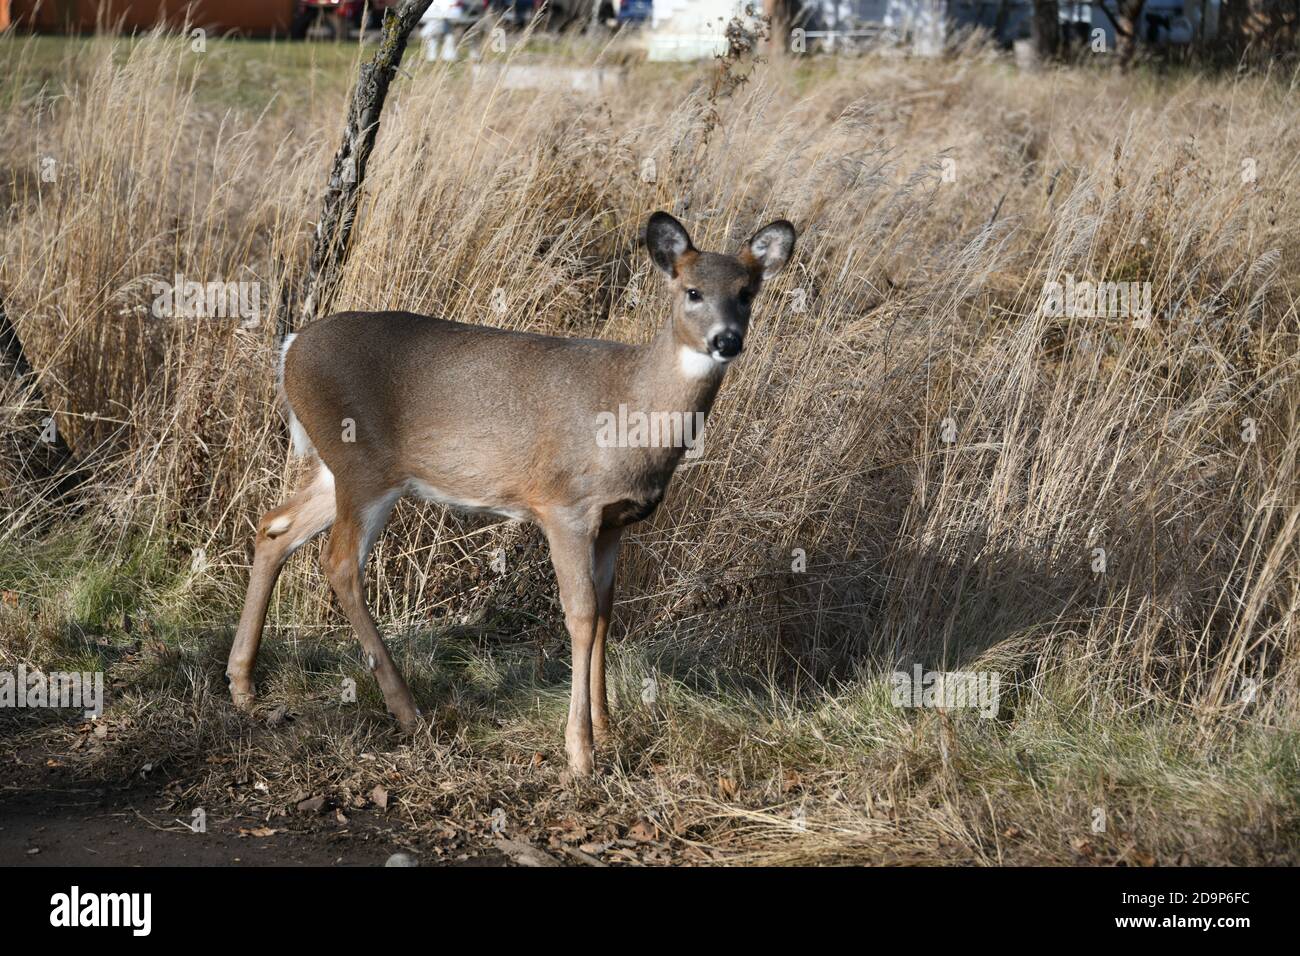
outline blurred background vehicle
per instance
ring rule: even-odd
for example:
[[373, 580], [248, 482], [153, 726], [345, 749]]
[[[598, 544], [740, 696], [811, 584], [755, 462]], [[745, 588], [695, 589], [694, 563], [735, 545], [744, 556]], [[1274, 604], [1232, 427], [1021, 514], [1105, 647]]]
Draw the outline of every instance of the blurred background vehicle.
[[615, 19], [618, 26], [648, 23], [651, 19], [653, 11], [653, 0], [614, 0]]
[[[506, 21], [524, 27], [537, 13], [541, 17], [540, 28], [550, 30], [563, 30], [573, 27], [599, 26], [614, 27], [619, 21], [620, 0], [549, 0], [545, 5], [539, 0], [491, 0], [491, 9], [503, 14]], [[635, 0], [635, 3], [624, 4], [632, 12], [634, 6], [637, 11], [644, 10], [644, 14], [636, 14], [639, 19], [648, 20], [653, 6], [652, 0]]]
[[361, 31], [379, 29], [385, 8], [396, 5], [396, 0], [296, 0], [290, 34], [293, 39], [324, 39], [343, 40], [357, 36]]
[[434, 0], [420, 21], [417, 34], [423, 39], [425, 59], [453, 61], [458, 58], [466, 34], [485, 17], [491, 17], [507, 28], [522, 29], [536, 16], [540, 15], [539, 29], [548, 30], [595, 28], [610, 29], [650, 23], [653, 11], [653, 0], [555, 0], [543, 6], [538, 0]]

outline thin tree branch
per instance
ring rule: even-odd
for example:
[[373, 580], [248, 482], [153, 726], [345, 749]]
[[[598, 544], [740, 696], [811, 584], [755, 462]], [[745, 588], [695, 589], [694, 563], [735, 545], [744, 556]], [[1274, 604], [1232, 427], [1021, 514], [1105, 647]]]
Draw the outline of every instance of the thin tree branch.
[[380, 117], [391, 81], [398, 70], [410, 34], [430, 5], [432, 0], [402, 0], [401, 5], [385, 10], [380, 44], [372, 59], [362, 65], [350, 102], [343, 140], [334, 158], [318, 221], [306, 279], [305, 298], [298, 316], [289, 309], [281, 309], [277, 330], [282, 337], [298, 325], [312, 321], [332, 297], [347, 252], [361, 188], [379, 128]]

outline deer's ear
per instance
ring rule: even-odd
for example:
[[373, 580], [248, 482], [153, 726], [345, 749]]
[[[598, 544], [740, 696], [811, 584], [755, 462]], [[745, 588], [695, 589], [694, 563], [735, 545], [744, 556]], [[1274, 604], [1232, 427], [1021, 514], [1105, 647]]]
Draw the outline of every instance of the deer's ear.
[[659, 211], [652, 214], [646, 226], [646, 242], [652, 259], [656, 266], [671, 277], [677, 276], [677, 263], [680, 257], [694, 248], [686, 229], [672, 216], [665, 212]]
[[767, 280], [779, 273], [788, 261], [794, 247], [796, 235], [793, 225], [785, 220], [777, 220], [758, 230], [749, 241], [742, 253], [742, 257], [748, 259], [753, 268], [761, 269], [763, 280]]

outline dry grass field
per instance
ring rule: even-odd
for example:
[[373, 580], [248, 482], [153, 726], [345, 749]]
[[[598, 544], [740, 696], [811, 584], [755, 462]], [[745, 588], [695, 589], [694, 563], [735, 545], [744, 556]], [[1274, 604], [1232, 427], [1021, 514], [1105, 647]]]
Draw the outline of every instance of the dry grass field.
[[[666, 317], [666, 296], [637, 235], [652, 210], [673, 211], [703, 248], [733, 249], [760, 224], [784, 216], [801, 229], [793, 264], [760, 296], [745, 357], [729, 374], [697, 461], [679, 473], [663, 509], [623, 540], [610, 675], [617, 740], [589, 782], [563, 774], [569, 650], [543, 540], [534, 529], [403, 502], [369, 565], [370, 601], [429, 721], [413, 740], [392, 723], [309, 546], [289, 563], [273, 603], [251, 717], [230, 707], [222, 675], [247, 576], [253, 524], [296, 480], [274, 386], [277, 314], [297, 302], [312, 228], [360, 49], [211, 40], [201, 54], [182, 38], [0, 39], [0, 297], [25, 342], [49, 407], [91, 477], [59, 499], [33, 467], [46, 415], [15, 382], [1, 382], [0, 669], [104, 670], [109, 702], [97, 726], [58, 710], [0, 711], [0, 783], [10, 795], [58, 780], [140, 788], [168, 817], [257, 822], [279, 832], [355, 827], [359, 813], [430, 863], [486, 852], [497, 830], [565, 859], [626, 863], [1268, 863], [1300, 858], [1300, 108], [1293, 77], [1071, 67], [1028, 75], [979, 47], [947, 59], [789, 57], [755, 64], [652, 65], [624, 47], [517, 48], [475, 70], [408, 57], [390, 97], [335, 309], [401, 309], [554, 334], [645, 341]], [[999, 674], [998, 710], [894, 706], [890, 674], [915, 667]], [[155, 283], [186, 280], [256, 283], [259, 319], [156, 317]], [[1150, 283], [1150, 317], [1054, 315], [1043, 290], [1065, 280]], [[598, 94], [504, 88], [499, 62], [608, 65], [622, 80]]]

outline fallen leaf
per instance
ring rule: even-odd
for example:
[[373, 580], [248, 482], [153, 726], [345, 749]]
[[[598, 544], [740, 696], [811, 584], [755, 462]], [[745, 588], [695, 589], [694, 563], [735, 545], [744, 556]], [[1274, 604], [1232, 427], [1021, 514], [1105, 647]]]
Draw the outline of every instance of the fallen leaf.
[[1124, 854], [1124, 858], [1136, 866], [1147, 867], [1153, 867], [1157, 864], [1155, 856], [1140, 849], [1136, 846], [1129, 846]]
[[560, 838], [569, 843], [579, 843], [587, 840], [589, 835], [588, 829], [578, 820], [571, 816], [567, 816], [551, 829], [557, 831]]
[[383, 785], [376, 785], [370, 793], [370, 798], [374, 805], [381, 810], [387, 810], [389, 799], [389, 792]]
[[642, 818], [637, 821], [627, 832], [627, 837], [639, 843], [646, 843], [655, 840], [657, 836], [657, 828], [650, 822]]
[[318, 813], [324, 808], [326, 801], [324, 796], [316, 796], [300, 801], [297, 805], [298, 810], [305, 813]]
[[262, 826], [251, 828], [239, 828], [238, 835], [240, 838], [253, 837], [259, 838], [272, 836], [283, 831], [280, 829], [276, 829]]
[[738, 787], [735, 781], [728, 777], [720, 776], [717, 781], [718, 790], [721, 796], [728, 799], [735, 797], [738, 791]]

